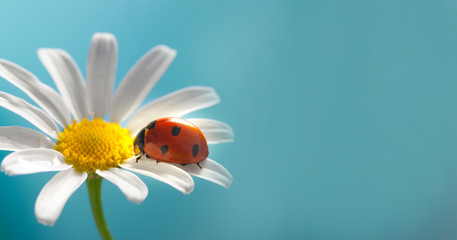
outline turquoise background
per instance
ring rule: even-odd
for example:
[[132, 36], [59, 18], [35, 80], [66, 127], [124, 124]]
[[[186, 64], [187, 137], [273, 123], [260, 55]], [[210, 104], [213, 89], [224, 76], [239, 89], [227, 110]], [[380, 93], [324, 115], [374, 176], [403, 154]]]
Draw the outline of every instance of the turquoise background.
[[[116, 35], [119, 45], [118, 84], [130, 67], [149, 49], [158, 44], [166, 44], [178, 50], [177, 58], [145, 102], [186, 86], [201, 85], [215, 87], [222, 100], [221, 104], [189, 115], [217, 119], [229, 123], [235, 130], [236, 142], [211, 146], [210, 156], [226, 167], [234, 177], [233, 186], [228, 190], [207, 181], [195, 179], [196, 189], [191, 195], [183, 195], [167, 185], [142, 176], [149, 188], [149, 197], [140, 205], [131, 204], [114, 185], [105, 181], [103, 185], [103, 204], [109, 226], [115, 239], [457, 239], [457, 2], [444, 0], [432, 1], [210, 1], [201, 1], [14, 1], [2, 3], [0, 14], [1, 29], [0, 56], [24, 66], [49, 85], [55, 86], [35, 54], [39, 47], [56, 47], [65, 49], [72, 55], [84, 73], [90, 38], [94, 32], [110, 32]], [[43, 226], [36, 221], [33, 209], [39, 190], [55, 173], [44, 173], [25, 176], [8, 177], [0, 173], [0, 226], [4, 239], [98, 239], [98, 234], [92, 218], [85, 185], [70, 198], [54, 227]], [[4, 109], [0, 109], [0, 124], [32, 127], [29, 123]], [[0, 90], [31, 100], [6, 81], [0, 79]]]

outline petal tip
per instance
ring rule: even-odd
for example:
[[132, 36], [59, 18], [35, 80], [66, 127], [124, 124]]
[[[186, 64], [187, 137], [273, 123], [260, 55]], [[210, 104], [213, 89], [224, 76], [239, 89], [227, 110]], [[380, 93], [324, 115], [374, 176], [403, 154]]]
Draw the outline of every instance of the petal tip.
[[46, 53], [47, 52], [52, 50], [52, 48], [38, 48], [37, 51], [38, 55], [41, 55]]
[[97, 32], [93, 34], [93, 37], [99, 37], [108, 38], [112, 38], [115, 36], [111, 33], [103, 32]]
[[228, 177], [227, 175], [228, 181], [223, 185], [226, 189], [230, 188], [233, 182], [233, 178], [231, 174], [229, 173]]
[[214, 88], [210, 87], [200, 87], [196, 86], [195, 88], [201, 88], [206, 90], [207, 92], [208, 90], [207, 94], [214, 95], [211, 97], [215, 98], [212, 100], [214, 101], [214, 105], [220, 103], [221, 101], [221, 100], [218, 94]]
[[61, 49], [55, 48], [38, 48], [37, 53], [40, 59], [43, 57], [47, 57], [51, 54], [59, 53], [60, 54], [67, 54], [67, 52]]
[[162, 44], [158, 45], [154, 48], [157, 50], [163, 51], [168, 53], [168, 54], [174, 58], [176, 56], [177, 52], [177, 50], [169, 47], [169, 46]]
[[94, 33], [92, 37], [92, 41], [96, 41], [96, 42], [100, 41], [113, 44], [115, 45], [117, 44], [117, 40], [115, 36], [111, 33], [99, 32], [95, 33]]
[[42, 224], [46, 226], [53, 227], [55, 224], [56, 220], [47, 219], [38, 217], [39, 216], [36, 216], [37, 220], [40, 224]]
[[148, 195], [147, 186], [146, 188], [146, 192], [140, 196], [132, 197], [127, 197], [127, 200], [137, 205], [139, 205], [145, 200]]
[[145, 199], [146, 198], [141, 199], [127, 198], [128, 200], [129, 201], [137, 205], [140, 205]]
[[193, 193], [194, 188], [193, 186], [191, 189], [183, 189], [182, 193], [185, 195], [189, 195], [192, 191]]
[[195, 185], [193, 180], [191, 176], [189, 175], [188, 175], [191, 181], [189, 184], [183, 185], [179, 187], [175, 187], [175, 189], [179, 190], [182, 194], [187, 195], [188, 195], [192, 192], [194, 191], [194, 187]]

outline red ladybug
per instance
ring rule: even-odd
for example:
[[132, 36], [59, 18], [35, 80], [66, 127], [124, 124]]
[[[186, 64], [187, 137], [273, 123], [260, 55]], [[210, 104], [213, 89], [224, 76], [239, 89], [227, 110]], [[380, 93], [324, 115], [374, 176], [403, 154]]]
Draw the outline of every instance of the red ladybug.
[[137, 161], [143, 156], [159, 161], [183, 164], [191, 164], [198, 163], [206, 159], [209, 153], [206, 139], [200, 129], [188, 121], [180, 118], [169, 117], [167, 118], [162, 118], [151, 122], [136, 135], [134, 142], [134, 151], [137, 157]]

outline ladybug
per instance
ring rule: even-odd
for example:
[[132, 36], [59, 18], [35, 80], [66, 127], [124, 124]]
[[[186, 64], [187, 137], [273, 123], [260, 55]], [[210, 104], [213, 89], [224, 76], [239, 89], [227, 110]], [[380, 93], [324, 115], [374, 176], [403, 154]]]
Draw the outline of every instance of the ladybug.
[[180, 118], [172, 117], [166, 117], [151, 122], [138, 133], [134, 140], [134, 152], [137, 157], [136, 162], [143, 156], [159, 161], [182, 164], [183, 165], [196, 163], [201, 169], [199, 163], [206, 159], [209, 153], [207, 142], [201, 130], [188, 121]]

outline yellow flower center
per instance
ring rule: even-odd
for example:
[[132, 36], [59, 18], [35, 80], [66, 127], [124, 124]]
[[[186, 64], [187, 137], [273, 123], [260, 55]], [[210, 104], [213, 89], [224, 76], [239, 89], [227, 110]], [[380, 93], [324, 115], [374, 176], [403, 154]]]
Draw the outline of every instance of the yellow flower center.
[[118, 123], [108, 123], [99, 118], [91, 120], [84, 119], [79, 123], [73, 122], [73, 124], [68, 126], [59, 134], [59, 138], [54, 149], [62, 153], [66, 157], [66, 162], [74, 167], [78, 171], [92, 172], [97, 169], [104, 170], [115, 167], [122, 163], [127, 159], [133, 156], [133, 141], [129, 134], [129, 130], [122, 128]]

